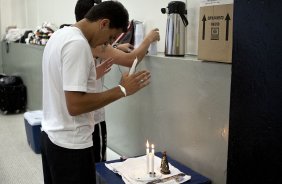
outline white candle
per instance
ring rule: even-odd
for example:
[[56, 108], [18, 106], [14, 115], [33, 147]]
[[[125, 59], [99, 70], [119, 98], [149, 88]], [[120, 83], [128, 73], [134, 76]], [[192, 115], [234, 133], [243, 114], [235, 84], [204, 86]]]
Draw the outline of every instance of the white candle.
[[146, 171], [148, 175], [149, 172], [149, 143], [147, 139], [146, 148]]
[[154, 173], [154, 155], [155, 157], [154, 152], [155, 152], [154, 149], [154, 144], [153, 143], [151, 149], [152, 147], [151, 157], [151, 172]]

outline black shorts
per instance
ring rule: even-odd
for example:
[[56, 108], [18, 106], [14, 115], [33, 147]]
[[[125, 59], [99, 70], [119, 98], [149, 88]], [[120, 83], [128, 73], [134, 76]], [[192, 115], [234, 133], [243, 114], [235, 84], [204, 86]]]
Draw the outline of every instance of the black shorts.
[[45, 184], [96, 184], [96, 175], [94, 155], [93, 147], [88, 148], [84, 149], [69, 149], [58, 146], [52, 143], [49, 138], [47, 134], [43, 131], [41, 135], [41, 152], [43, 169], [44, 181]]
[[94, 152], [95, 162], [102, 162], [106, 161], [106, 155], [107, 141], [107, 137], [106, 122], [104, 121], [101, 122], [95, 125], [94, 131], [92, 135], [93, 135], [93, 142]]

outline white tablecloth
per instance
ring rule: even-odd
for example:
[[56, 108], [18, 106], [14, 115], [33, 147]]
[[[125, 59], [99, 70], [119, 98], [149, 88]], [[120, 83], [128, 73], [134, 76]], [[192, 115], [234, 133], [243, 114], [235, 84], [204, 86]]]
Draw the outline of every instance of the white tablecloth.
[[[128, 159], [123, 162], [109, 163], [111, 164], [105, 164], [106, 167], [112, 171], [122, 176], [123, 181], [127, 184], [145, 184], [152, 180], [149, 176], [147, 178], [146, 171], [146, 156], [140, 156], [142, 157], [130, 158]], [[171, 172], [170, 174], [166, 175], [161, 174], [160, 171], [161, 160], [160, 158], [155, 156], [154, 161], [154, 170], [156, 173], [156, 178], [153, 179], [161, 179], [176, 175], [181, 173], [179, 170], [170, 164], [169, 163], [169, 168]], [[162, 183], [163, 184], [182, 183], [187, 181], [191, 179], [191, 176], [187, 175], [185, 175], [180, 182], [178, 182], [173, 179]]]

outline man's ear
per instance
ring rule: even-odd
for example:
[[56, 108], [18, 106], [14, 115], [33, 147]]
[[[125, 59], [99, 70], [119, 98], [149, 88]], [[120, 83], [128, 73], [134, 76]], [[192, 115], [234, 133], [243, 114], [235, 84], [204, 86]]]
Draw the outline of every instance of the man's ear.
[[109, 29], [110, 20], [108, 19], [102, 19], [100, 22], [100, 28], [101, 30], [105, 30]]

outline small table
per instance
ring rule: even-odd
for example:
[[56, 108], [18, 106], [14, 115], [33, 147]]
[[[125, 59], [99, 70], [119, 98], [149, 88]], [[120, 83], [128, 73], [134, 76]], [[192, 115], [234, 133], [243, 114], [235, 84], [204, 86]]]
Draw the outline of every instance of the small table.
[[[97, 184], [105, 184], [103, 183], [112, 184], [124, 184], [124, 183], [120, 175], [117, 174], [108, 169], [103, 162], [101, 162], [96, 164], [96, 170]], [[168, 162], [178, 169], [182, 172], [186, 174], [191, 176], [191, 179], [188, 181], [183, 184], [211, 184], [211, 180], [205, 177], [189, 168], [178, 162], [172, 159], [168, 156], [167, 155], [168, 161]], [[122, 160], [115, 160], [111, 161], [107, 161], [106, 163], [122, 162], [120, 161]], [[157, 156], [161, 158], [162, 157], [162, 153], [161, 152], [157, 152], [156, 155]]]

